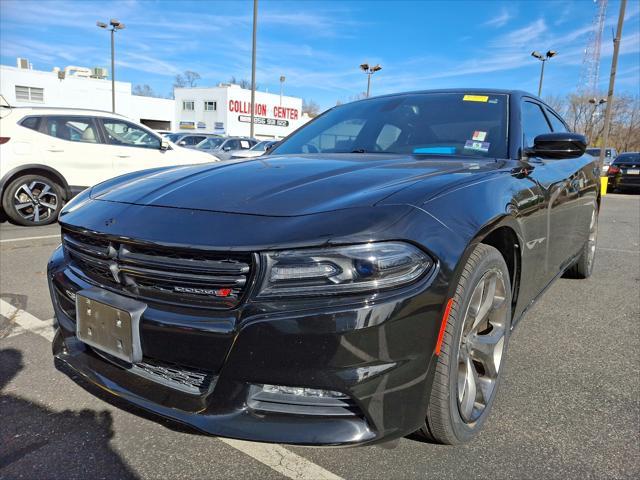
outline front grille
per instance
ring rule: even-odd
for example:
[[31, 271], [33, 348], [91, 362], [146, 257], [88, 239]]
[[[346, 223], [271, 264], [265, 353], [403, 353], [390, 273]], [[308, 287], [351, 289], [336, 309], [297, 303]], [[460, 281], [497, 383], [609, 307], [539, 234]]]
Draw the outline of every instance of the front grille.
[[210, 389], [214, 388], [218, 377], [211, 372], [186, 366], [180, 364], [162, 361], [146, 357], [140, 362], [132, 364], [126, 362], [98, 349], [91, 348], [91, 350], [104, 359], [139, 376], [163, 385], [189, 394], [200, 395], [207, 393]]
[[252, 254], [231, 254], [191, 249], [176, 249], [167, 247], [142, 245], [128, 240], [113, 240], [90, 234], [77, 232], [65, 229], [63, 233], [63, 245], [73, 268], [92, 282], [104, 287], [145, 300], [215, 308], [232, 308], [239, 303], [248, 286], [252, 271]]
[[193, 394], [202, 394], [207, 392], [217, 378], [210, 372], [183, 366], [176, 364], [149, 359], [144, 359], [144, 361], [132, 365], [130, 371], [138, 375], [178, 390]]

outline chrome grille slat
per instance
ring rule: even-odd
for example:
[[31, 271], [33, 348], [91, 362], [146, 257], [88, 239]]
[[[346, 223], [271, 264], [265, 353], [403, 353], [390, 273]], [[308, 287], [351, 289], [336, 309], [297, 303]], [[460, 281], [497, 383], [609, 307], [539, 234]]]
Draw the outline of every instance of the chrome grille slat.
[[111, 240], [100, 236], [63, 229], [63, 246], [71, 261], [70, 266], [93, 283], [146, 300], [225, 309], [232, 308], [239, 302], [247, 285], [252, 269], [250, 254], [220, 252], [139, 245], [129, 240]]

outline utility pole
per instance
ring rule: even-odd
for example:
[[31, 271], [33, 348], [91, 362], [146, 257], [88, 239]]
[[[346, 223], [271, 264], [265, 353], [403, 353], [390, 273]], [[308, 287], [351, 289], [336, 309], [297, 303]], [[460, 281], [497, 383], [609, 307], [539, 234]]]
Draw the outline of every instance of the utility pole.
[[532, 57], [536, 58], [542, 62], [540, 78], [539, 80], [538, 97], [542, 96], [541, 95], [543, 81], [545, 64], [548, 60], [557, 54], [557, 52], [552, 50], [548, 50], [545, 55], [542, 54], [537, 51], [533, 51], [531, 54]]
[[614, 46], [609, 85], [605, 114], [603, 143], [600, 149], [599, 164], [602, 169], [608, 141], [613, 101], [614, 88], [618, 57], [622, 34], [626, 4], [626, 0], [621, 0], [620, 9], [617, 27], [616, 36], [614, 39]]
[[251, 102], [250, 133], [250, 137], [254, 137], [255, 104], [256, 76], [256, 47], [257, 25], [258, 4], [258, 0], [254, 0], [253, 7], [253, 12], [252, 57], [252, 64], [251, 87]]
[[368, 76], [366, 96], [368, 99], [370, 95], [371, 76], [378, 71], [380, 71], [382, 68], [379, 64], [375, 65], [370, 65], [366, 63], [360, 65], [360, 69]]
[[115, 113], [116, 112], [115, 101], [115, 53], [114, 34], [116, 30], [120, 30], [125, 28], [124, 24], [114, 19], [111, 19], [108, 26], [105, 22], [96, 22], [96, 24], [99, 28], [106, 29], [111, 25], [110, 31], [111, 39], [111, 72], [112, 94], [112, 112]]
[[284, 75], [281, 75], [279, 79], [280, 83], [280, 105], [278, 106], [282, 106], [283, 88], [284, 83], [286, 79]]

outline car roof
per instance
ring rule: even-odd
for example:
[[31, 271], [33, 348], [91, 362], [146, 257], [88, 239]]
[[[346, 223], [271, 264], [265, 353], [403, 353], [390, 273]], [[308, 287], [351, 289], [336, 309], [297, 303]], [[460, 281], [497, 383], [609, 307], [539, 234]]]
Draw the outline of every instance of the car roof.
[[400, 92], [377, 96], [357, 101], [366, 101], [370, 99], [392, 97], [407, 95], [418, 94], [447, 93], [472, 94], [485, 94], [506, 95], [518, 97], [524, 97], [522, 96], [531, 97], [537, 99], [544, 103], [546, 103], [536, 95], [522, 90], [512, 89], [479, 88], [476, 87], [472, 88], [461, 88], [439, 89], [418, 90], [405, 92]]
[[23, 106], [22, 106], [13, 106], [5, 108], [28, 114], [52, 114], [83, 115], [91, 114], [94, 116], [107, 117], [117, 117], [129, 120], [128, 118], [123, 115], [103, 110], [99, 110], [82, 108], [54, 107]]

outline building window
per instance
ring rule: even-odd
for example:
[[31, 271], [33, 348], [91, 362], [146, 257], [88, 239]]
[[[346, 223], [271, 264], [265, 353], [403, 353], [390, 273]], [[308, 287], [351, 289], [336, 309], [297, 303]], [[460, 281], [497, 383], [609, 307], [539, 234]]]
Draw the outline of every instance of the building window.
[[44, 102], [44, 89], [36, 87], [20, 86], [16, 85], [15, 88], [16, 101], [26, 101], [42, 103]]
[[190, 100], [192, 101], [187, 100], [182, 102], [183, 108], [183, 110], [188, 110], [193, 111], [194, 109], [194, 101]]
[[205, 101], [204, 104], [204, 110], [207, 111], [213, 111], [217, 110], [217, 105], [215, 101]]

